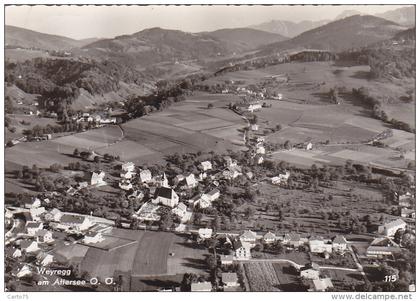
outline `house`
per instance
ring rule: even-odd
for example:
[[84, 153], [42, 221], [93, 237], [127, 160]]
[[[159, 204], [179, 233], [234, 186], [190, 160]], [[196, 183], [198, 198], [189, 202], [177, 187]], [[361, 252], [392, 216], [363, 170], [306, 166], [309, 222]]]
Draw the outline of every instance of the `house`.
[[238, 280], [237, 274], [229, 272], [230, 273], [222, 273], [222, 282], [224, 287], [235, 287], [239, 285]]
[[254, 158], [254, 162], [255, 160], [256, 164], [260, 165], [261, 164], [264, 162], [264, 156], [260, 154], [256, 155]]
[[187, 211], [187, 207], [184, 203], [180, 202], [177, 206], [176, 208], [172, 209], [172, 212], [176, 215], [181, 218], [185, 215]]
[[146, 169], [147, 170], [142, 170], [139, 175], [139, 181], [142, 183], [149, 183], [152, 179], [152, 175], [150, 170]]
[[48, 243], [54, 241], [52, 234], [52, 232], [44, 229], [40, 229], [42, 230], [39, 230], [35, 233], [37, 240], [38, 243]]
[[85, 231], [86, 230], [90, 228], [94, 224], [85, 216], [69, 214], [64, 214], [60, 219], [58, 227], [67, 230]]
[[243, 104], [238, 105], [245, 110], [249, 112], [252, 112], [260, 110], [262, 107], [261, 103], [259, 102], [253, 102], [249, 103]]
[[183, 181], [186, 187], [191, 189], [192, 188], [196, 187], [198, 185], [198, 181], [195, 179], [195, 175], [191, 173], [190, 175], [186, 176], [184, 180]]
[[199, 173], [198, 177], [198, 181], [202, 181], [207, 178], [207, 174], [206, 172], [203, 172]]
[[258, 146], [256, 150], [256, 153], [259, 154], [265, 154], [266, 152], [265, 147], [263, 146]]
[[201, 239], [207, 239], [211, 238], [213, 230], [209, 228], [201, 228], [198, 230], [198, 234]]
[[18, 249], [14, 247], [12, 248], [10, 248], [6, 249], [6, 251], [5, 255], [12, 258], [18, 258], [22, 256], [22, 254], [21, 250]]
[[104, 238], [101, 232], [92, 231], [88, 231], [90, 232], [86, 233], [83, 239], [83, 242], [86, 244], [94, 244], [100, 242], [104, 240]]
[[105, 174], [105, 172], [101, 171], [97, 172], [93, 172], [91, 178], [90, 182], [92, 186], [97, 186], [97, 187], [106, 185], [107, 184], [104, 180]]
[[45, 208], [43, 207], [39, 207], [35, 208], [30, 208], [29, 211], [33, 220], [37, 221], [40, 220], [41, 215], [45, 212]]
[[156, 186], [161, 187], [169, 187], [168, 180], [166, 176], [166, 172], [165, 174], [164, 172], [162, 176], [156, 176], [154, 179], [154, 183], [155, 181]]
[[229, 156], [224, 156], [223, 158], [225, 162], [227, 168], [229, 168], [237, 166], [237, 161], [233, 159]]
[[220, 197], [220, 190], [216, 188], [213, 189], [209, 192], [202, 196], [206, 196], [204, 197], [206, 198], [211, 202], [215, 201], [216, 200]]
[[327, 289], [332, 288], [334, 287], [330, 278], [321, 278], [319, 279], [313, 279], [313, 291], [318, 292], [325, 292]]
[[212, 290], [212, 286], [211, 282], [196, 282], [191, 284], [191, 292], [211, 292]]
[[241, 175], [242, 175], [242, 170], [239, 166], [235, 165], [232, 166], [228, 168], [229, 169], [223, 171], [222, 174], [225, 179], [229, 180], [234, 179]]
[[386, 256], [391, 256], [395, 254], [400, 252], [400, 248], [398, 244], [388, 237], [380, 237], [374, 239], [369, 246], [366, 251], [366, 256], [369, 257], [374, 257], [378, 258]]
[[232, 265], [233, 263], [234, 258], [233, 255], [221, 255], [220, 257], [221, 265]]
[[201, 170], [204, 171], [211, 170], [212, 168], [212, 163], [209, 161], [204, 161], [200, 163]]
[[121, 180], [123, 181], [119, 182], [119, 187], [122, 189], [127, 191], [133, 188], [133, 187], [130, 181], [128, 180]]
[[24, 207], [28, 209], [37, 208], [41, 206], [41, 200], [35, 197], [32, 198], [28, 200], [25, 200]]
[[131, 199], [135, 199], [142, 200], [144, 197], [144, 193], [142, 191], [136, 190], [126, 198]]
[[53, 262], [54, 260], [54, 259], [53, 255], [45, 253], [46, 252], [41, 252], [36, 256], [37, 262], [37, 263], [43, 266], [47, 266]]
[[415, 218], [415, 211], [414, 209], [402, 208], [401, 211], [401, 217], [408, 218]]
[[35, 252], [39, 250], [38, 243], [34, 241], [28, 240], [23, 240], [22, 242], [21, 240], [20, 247], [21, 251], [25, 251], [27, 253], [31, 253]]
[[338, 236], [335, 236], [332, 242], [332, 249], [337, 252], [343, 252], [347, 250], [347, 241], [344, 236], [340, 235], [336, 235]]
[[66, 192], [68, 194], [72, 196], [75, 196], [73, 195], [77, 194], [77, 189], [76, 189], [73, 187], [69, 187]]
[[311, 236], [309, 239], [309, 244], [310, 252], [315, 253], [326, 253], [324, 252], [331, 253], [332, 251], [332, 244], [330, 243], [326, 243], [322, 237], [315, 236]]
[[21, 278], [29, 276], [33, 273], [32, 272], [29, 266], [25, 264], [19, 271], [16, 275], [18, 278]]
[[319, 279], [320, 269], [319, 265], [315, 263], [309, 263], [300, 269], [300, 276], [305, 279], [311, 279], [311, 280], [315, 279]]
[[37, 231], [43, 229], [43, 224], [42, 222], [28, 221], [26, 224], [26, 230], [27, 234], [31, 236], [35, 236]]
[[134, 163], [130, 162], [128, 162], [121, 165], [121, 170], [125, 172], [134, 172], [135, 168], [135, 167]]
[[237, 241], [234, 241], [233, 246], [235, 254], [236, 259], [242, 260], [246, 260], [250, 258], [251, 258], [251, 250], [250, 252], [251, 247], [249, 243], [244, 241], [239, 240], [235, 240]]
[[254, 176], [252, 172], [248, 172], [245, 174], [248, 179], [251, 180], [253, 177]]
[[304, 144], [305, 151], [306, 150], [312, 150], [313, 146], [314, 145], [310, 142], [308, 142]]
[[251, 124], [251, 130], [254, 131], [258, 131], [259, 127], [258, 124]]
[[153, 202], [155, 204], [160, 204], [173, 208], [178, 205], [179, 199], [178, 195], [176, 193], [173, 189], [166, 187], [158, 187], [156, 190]]
[[178, 175], [177, 174], [173, 180], [173, 185], [176, 186], [182, 182], [185, 178], [185, 176], [181, 174]]
[[403, 220], [399, 219], [392, 221], [381, 226], [379, 226], [378, 231], [378, 233], [387, 236], [394, 236], [397, 231], [401, 229], [404, 230], [406, 229], [407, 225]]
[[57, 222], [61, 219], [62, 213], [59, 209], [55, 208], [53, 209], [45, 215], [45, 218], [50, 221], [54, 221]]
[[135, 174], [135, 172], [133, 171], [123, 171], [120, 173], [120, 177], [124, 179], [132, 179]]
[[304, 244], [304, 242], [301, 238], [299, 234], [293, 233], [289, 234], [286, 234], [284, 239], [285, 243], [292, 247], [297, 248], [302, 245]]
[[77, 191], [78, 190], [79, 190], [87, 188], [89, 184], [87, 184], [89, 183], [85, 181], [83, 182], [78, 183]]
[[266, 233], [263, 237], [263, 242], [267, 244], [274, 243], [276, 240], [276, 235], [269, 231], [269, 232]]
[[255, 243], [257, 238], [257, 237], [256, 233], [250, 230], [245, 230], [239, 237], [240, 240], [244, 242], [253, 243]]

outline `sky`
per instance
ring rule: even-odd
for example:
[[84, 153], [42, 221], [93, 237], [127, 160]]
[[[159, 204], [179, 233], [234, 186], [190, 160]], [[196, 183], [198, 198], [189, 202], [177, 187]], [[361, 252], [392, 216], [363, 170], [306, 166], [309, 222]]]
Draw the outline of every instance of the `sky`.
[[146, 6], [52, 6], [39, 5], [35, 6], [5, 6], [5, 25], [12, 25], [50, 34], [60, 35], [76, 39], [95, 38], [111, 38], [119, 35], [130, 34], [152, 27], [159, 27], [167, 29], [175, 29], [190, 32], [210, 31], [225, 28], [245, 27], [273, 20], [285, 20], [297, 22], [305, 20], [314, 20], [333, 19], [342, 12], [346, 10], [357, 10], [364, 14], [375, 14], [403, 7], [395, 5], [320, 5], [316, 6], [308, 5], [299, 5], [251, 6], [247, 5], [237, 6], [232, 5], [202, 6], [197, 5], [191, 6], [160, 6], [156, 5]]

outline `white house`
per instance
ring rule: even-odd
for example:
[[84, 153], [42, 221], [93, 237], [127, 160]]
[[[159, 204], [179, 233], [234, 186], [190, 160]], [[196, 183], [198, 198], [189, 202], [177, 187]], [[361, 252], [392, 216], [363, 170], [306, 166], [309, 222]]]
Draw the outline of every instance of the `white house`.
[[315, 279], [319, 279], [320, 269], [319, 265], [315, 263], [309, 263], [300, 269], [300, 275], [301, 277], [306, 279], [310, 279], [314, 280]]
[[306, 150], [312, 150], [313, 146], [314, 145], [310, 142], [306, 143], [305, 142], [305, 146], [304, 144]]
[[29, 211], [33, 220], [36, 221], [40, 220], [41, 219], [41, 215], [45, 212], [45, 207], [39, 207], [35, 208], [30, 208]]
[[258, 124], [252, 124], [251, 126], [251, 130], [254, 131], [258, 131], [259, 127]]
[[381, 226], [379, 226], [378, 231], [378, 233], [387, 236], [394, 236], [397, 231], [401, 229], [405, 230], [407, 225], [403, 220], [399, 219], [392, 221]]
[[53, 262], [54, 260], [54, 259], [53, 255], [45, 253], [46, 252], [40, 252], [36, 257], [39, 264], [43, 266], [47, 266]]
[[239, 285], [238, 280], [237, 274], [235, 273], [229, 272], [227, 273], [222, 273], [222, 282], [224, 287], [235, 287]]
[[244, 241], [236, 240], [233, 245], [236, 259], [242, 260], [246, 260], [250, 258], [251, 258], [251, 250], [250, 252], [251, 247], [249, 243]]
[[272, 184], [277, 185], [282, 185], [287, 184], [287, 182], [290, 176], [290, 172], [286, 171], [284, 174], [282, 173], [279, 174], [279, 176], [276, 176], [272, 178], [271, 179]]
[[59, 228], [66, 229], [64, 230], [69, 230], [84, 231], [90, 228], [94, 224], [85, 216], [76, 215], [70, 214], [64, 214], [60, 219], [59, 224]]
[[345, 252], [343, 251], [347, 250], [347, 241], [344, 236], [340, 235], [336, 235], [338, 236], [335, 236], [332, 242], [332, 247], [334, 251], [339, 252]]
[[176, 215], [181, 218], [185, 215], [187, 211], [187, 207], [184, 203], [180, 202], [173, 210], [172, 208], [172, 212]]
[[240, 106], [242, 107], [246, 110], [250, 112], [252, 112], [260, 110], [262, 107], [262, 106], [260, 102], [251, 102], [253, 103], [244, 104]]
[[315, 253], [331, 253], [332, 251], [332, 244], [330, 243], [326, 243], [322, 237], [313, 236], [315, 237], [309, 237], [309, 244], [310, 252]]
[[149, 183], [152, 179], [152, 175], [150, 170], [146, 169], [147, 170], [142, 170], [139, 175], [139, 181], [142, 183]]
[[29, 266], [25, 264], [19, 271], [16, 275], [18, 278], [21, 278], [29, 276], [33, 273], [32, 272]]
[[239, 237], [240, 241], [250, 243], [255, 243], [257, 238], [257, 237], [256, 233], [250, 230], [245, 230]]
[[20, 244], [20, 248], [21, 250], [26, 252], [27, 253], [31, 253], [35, 252], [39, 250], [38, 243], [34, 241], [28, 240], [22, 240]]
[[104, 182], [105, 172], [101, 171], [97, 172], [93, 172], [91, 177], [91, 181], [90, 181], [92, 186], [101, 186], [106, 185], [106, 184], [105, 180]]
[[266, 152], [265, 147], [263, 146], [258, 146], [256, 150], [256, 153], [259, 154], [265, 154]]
[[122, 189], [127, 191], [133, 188], [133, 187], [130, 181], [128, 180], [121, 180], [123, 181], [119, 182], [119, 187]]
[[37, 208], [41, 206], [41, 200], [35, 197], [32, 198], [28, 200], [25, 200], [25, 205], [24, 203], [25, 208], [29, 209], [33, 208]]
[[220, 197], [220, 190], [216, 188], [213, 189], [209, 192], [203, 195], [202, 197], [208, 198], [209, 201], [212, 202], [216, 200]]
[[135, 168], [135, 167], [134, 163], [130, 162], [129, 162], [122, 164], [121, 169], [122, 171], [127, 172], [134, 172]]
[[47, 220], [58, 222], [63, 214], [59, 209], [55, 208], [45, 215], [45, 216]]
[[198, 230], [198, 234], [201, 239], [207, 239], [211, 238], [213, 230], [209, 228], [201, 228]]
[[123, 171], [120, 173], [120, 177], [124, 179], [132, 179], [135, 174], [135, 172], [133, 171]]
[[35, 233], [37, 240], [38, 243], [48, 243], [54, 241], [52, 234], [52, 232], [44, 229], [40, 229], [42, 230], [39, 230]]
[[234, 257], [232, 256], [234, 255], [221, 255], [220, 257], [221, 265], [229, 265], [233, 264]]
[[333, 288], [333, 286], [332, 282], [330, 278], [322, 278], [318, 279], [313, 279], [313, 290], [317, 292], [324, 292], [329, 288]]
[[26, 228], [27, 234], [31, 236], [35, 236], [37, 231], [43, 229], [43, 224], [42, 222], [28, 221], [26, 224]]
[[104, 240], [104, 238], [101, 232], [91, 231], [87, 233], [86, 233], [83, 239], [83, 242], [87, 244], [93, 244], [98, 243]]
[[276, 239], [276, 235], [269, 231], [269, 232], [266, 233], [263, 237], [263, 242], [267, 244], [273, 243], [275, 242], [277, 238]]
[[154, 199], [152, 202], [155, 204], [160, 204], [173, 208], [178, 205], [179, 199], [178, 195], [176, 193], [173, 189], [166, 187], [158, 187], [156, 190]]
[[169, 185], [168, 180], [166, 174], [167, 173], [163, 173], [163, 175], [162, 176], [158, 176], [154, 177], [154, 181], [157, 186], [160, 187], [167, 187], [168, 189]]
[[186, 176], [184, 180], [185, 184], [186, 187], [189, 188], [193, 188], [197, 186], [198, 184], [197, 180], [195, 179], [195, 175], [191, 173], [190, 175]]
[[204, 161], [200, 163], [200, 166], [203, 171], [211, 170], [212, 168], [212, 163], [209, 161]]
[[159, 221], [161, 217], [160, 216], [157, 211], [157, 210], [161, 207], [157, 205], [150, 202], [146, 202], [148, 203], [144, 203], [134, 216], [135, 217], [140, 220], [145, 221]]

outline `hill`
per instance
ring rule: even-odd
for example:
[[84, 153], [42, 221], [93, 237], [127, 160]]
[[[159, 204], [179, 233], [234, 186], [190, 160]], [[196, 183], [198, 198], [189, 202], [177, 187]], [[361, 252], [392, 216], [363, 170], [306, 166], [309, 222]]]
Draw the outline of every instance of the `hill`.
[[400, 8], [399, 9], [391, 10], [381, 14], [377, 14], [376, 16], [386, 19], [404, 26], [408, 26], [410, 27], [415, 26], [415, 8], [413, 4], [412, 6]]
[[251, 28], [264, 31], [281, 35], [285, 37], [290, 37], [288, 38], [294, 37], [304, 32], [317, 27], [327, 24], [330, 20], [312, 21], [302, 21], [297, 23], [289, 21], [275, 20], [271, 20], [271, 21], [251, 26], [249, 27]]
[[177, 30], [168, 30], [160, 28], [151, 28], [129, 35], [125, 35], [114, 38], [101, 40], [87, 45], [83, 47], [84, 55], [100, 56], [106, 58], [112, 58], [129, 65], [145, 66], [166, 61], [177, 61], [195, 59], [205, 59], [225, 55], [231, 52], [225, 43], [210, 36], [188, 33]]
[[243, 51], [252, 50], [265, 45], [270, 44], [274, 42], [286, 40], [287, 38], [279, 34], [264, 31], [250, 28], [236, 28], [232, 29], [223, 29], [211, 32], [200, 33], [204, 36], [209, 36], [225, 43], [228, 48], [232, 50], [239, 51]]
[[369, 15], [356, 15], [335, 21], [311, 30], [307, 31], [292, 39], [271, 44], [261, 50], [260, 54], [268, 54], [285, 50], [302, 49], [316, 49], [332, 51], [343, 51], [347, 49], [362, 47], [378, 41], [390, 39], [398, 32], [405, 29], [405, 28], [393, 22], [384, 19]]
[[5, 47], [14, 47], [29, 48], [47, 50], [69, 50], [75, 48], [80, 47], [88, 43], [92, 42], [92, 39], [80, 40], [76, 40], [69, 38], [61, 36], [42, 33], [35, 31], [13, 26], [5, 25]]

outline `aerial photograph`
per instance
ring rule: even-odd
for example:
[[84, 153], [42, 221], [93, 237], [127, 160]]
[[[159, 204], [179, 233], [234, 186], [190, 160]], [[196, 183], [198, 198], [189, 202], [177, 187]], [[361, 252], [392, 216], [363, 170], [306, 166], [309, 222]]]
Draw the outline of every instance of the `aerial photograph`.
[[360, 293], [396, 292], [403, 297], [416, 291], [416, 148], [415, 78], [416, 74], [415, 5], [128, 5], [5, 5], [4, 10], [4, 174], [4, 241], [4, 293], [68, 292], [95, 292], [279, 292], [278, 297], [289, 292]]

